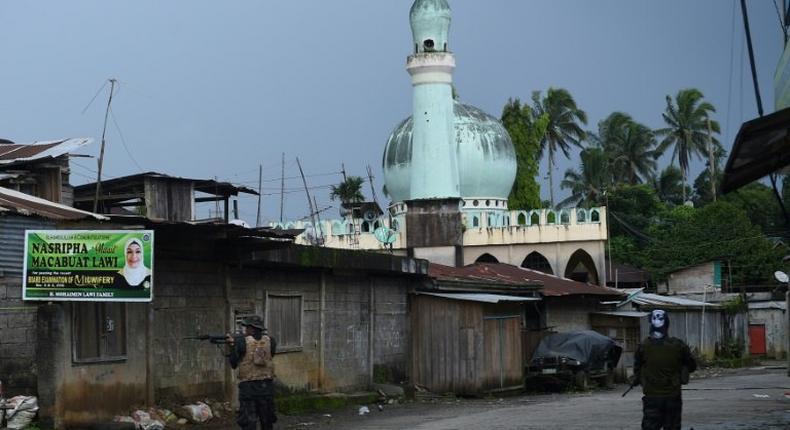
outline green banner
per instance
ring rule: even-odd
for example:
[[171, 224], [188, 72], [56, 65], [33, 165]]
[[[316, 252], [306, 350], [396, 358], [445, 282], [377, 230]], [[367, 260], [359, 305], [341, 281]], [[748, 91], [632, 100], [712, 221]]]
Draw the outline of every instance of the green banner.
[[23, 290], [23, 300], [66, 301], [95, 301], [150, 302], [153, 296], [153, 230], [127, 230], [27, 230], [25, 237], [25, 252]]

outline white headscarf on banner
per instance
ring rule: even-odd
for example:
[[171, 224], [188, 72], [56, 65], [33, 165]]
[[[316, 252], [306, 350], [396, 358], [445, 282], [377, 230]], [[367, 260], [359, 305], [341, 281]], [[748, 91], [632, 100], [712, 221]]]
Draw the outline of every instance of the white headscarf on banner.
[[[124, 256], [125, 266], [120, 272], [124, 277], [130, 286], [139, 286], [144, 281], [146, 277], [150, 275], [150, 271], [144, 264], [144, 249], [142, 241], [136, 238], [132, 238], [127, 241], [124, 247]], [[133, 243], [140, 247], [140, 258], [136, 267], [130, 266], [128, 261], [126, 258], [126, 252]]]

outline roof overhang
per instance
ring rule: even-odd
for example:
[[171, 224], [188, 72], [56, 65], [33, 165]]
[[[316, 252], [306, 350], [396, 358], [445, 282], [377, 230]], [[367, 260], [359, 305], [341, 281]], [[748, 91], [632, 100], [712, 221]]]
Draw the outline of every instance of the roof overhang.
[[490, 303], [494, 304], [506, 302], [516, 303], [540, 301], [540, 298], [532, 297], [513, 296], [500, 294], [478, 293], [443, 293], [421, 292], [416, 292], [417, 295], [424, 295], [448, 299], [455, 300], [468, 301], [484, 303]]
[[33, 215], [56, 220], [76, 220], [92, 218], [96, 220], [107, 221], [108, 217], [57, 203], [6, 188], [0, 186], [0, 209], [4, 212], [14, 212], [22, 215], [29, 216]]
[[731, 153], [725, 168], [722, 186], [722, 192], [726, 194], [778, 170], [790, 165], [790, 107], [773, 113], [747, 122], [742, 125], [735, 140]]

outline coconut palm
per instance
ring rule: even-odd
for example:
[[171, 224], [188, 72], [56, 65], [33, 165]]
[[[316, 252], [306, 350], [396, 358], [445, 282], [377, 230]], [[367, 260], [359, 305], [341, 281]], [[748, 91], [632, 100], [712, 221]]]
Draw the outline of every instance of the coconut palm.
[[[654, 132], [663, 138], [659, 146], [661, 153], [672, 146], [672, 161], [677, 160], [682, 174], [683, 186], [683, 201], [686, 202], [686, 189], [689, 164], [692, 157], [707, 154], [708, 138], [708, 122], [711, 113], [715, 112], [714, 106], [708, 102], [704, 101], [704, 95], [698, 89], [683, 89], [678, 92], [674, 100], [668, 95], [666, 99], [667, 107], [662, 116], [667, 126]], [[720, 127], [718, 122], [710, 120], [710, 128], [713, 133], [720, 133]], [[712, 138], [714, 144], [719, 144], [716, 139]]]
[[663, 202], [675, 205], [679, 205], [683, 203], [683, 193], [682, 174], [679, 168], [671, 165], [661, 171], [660, 175], [652, 178], [653, 185], [656, 190], [657, 195]]
[[606, 124], [603, 145], [604, 150], [610, 158], [612, 170], [616, 175], [617, 180], [634, 185], [648, 181], [656, 171], [659, 152], [656, 148], [657, 143], [653, 131], [646, 126], [635, 121], [627, 114], [615, 112], [604, 121]]
[[560, 202], [559, 206], [563, 206], [571, 204], [579, 204], [588, 206], [599, 204], [605, 189], [611, 185], [611, 178], [609, 166], [609, 160], [603, 149], [598, 147], [589, 147], [581, 151], [580, 156], [580, 166], [578, 171], [573, 169], [567, 169], [560, 185], [561, 189], [570, 189], [572, 195]]
[[364, 182], [364, 178], [357, 176], [348, 176], [344, 181], [337, 185], [332, 185], [331, 188], [330, 199], [333, 200], [338, 199], [343, 203], [355, 203], [364, 201], [364, 196], [362, 193], [362, 185]]
[[540, 149], [538, 154], [539, 160], [547, 151], [548, 155], [549, 185], [550, 191], [550, 203], [554, 207], [553, 172], [553, 167], [555, 163], [555, 155], [557, 151], [561, 151], [565, 157], [569, 157], [570, 146], [582, 147], [582, 143], [586, 137], [586, 133], [580, 126], [587, 123], [587, 117], [585, 112], [577, 107], [576, 102], [568, 91], [564, 89], [549, 88], [542, 100], [540, 91], [533, 92], [532, 98], [534, 105], [533, 111], [536, 118], [544, 116], [548, 119], [545, 133], [540, 143]]

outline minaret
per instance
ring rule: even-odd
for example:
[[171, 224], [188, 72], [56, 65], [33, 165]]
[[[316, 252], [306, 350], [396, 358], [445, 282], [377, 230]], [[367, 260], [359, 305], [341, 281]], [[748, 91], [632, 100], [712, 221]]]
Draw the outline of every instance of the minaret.
[[452, 87], [452, 76], [455, 66], [454, 56], [450, 53], [448, 41], [451, 13], [446, 0], [416, 0], [412, 6], [410, 13], [414, 52], [407, 60], [407, 70], [411, 76], [413, 88], [413, 127], [411, 143], [411, 164], [409, 196], [406, 202], [408, 209], [406, 215], [406, 239], [408, 254], [413, 257], [425, 258], [433, 262], [454, 266], [463, 265], [462, 248], [463, 234], [460, 207], [460, 185], [455, 141]]
[[460, 198], [460, 185], [454, 142], [452, 76], [455, 66], [454, 56], [449, 52], [448, 38], [451, 19], [451, 12], [446, 0], [416, 0], [410, 10], [410, 20], [414, 43], [414, 54], [409, 56], [407, 62], [407, 70], [411, 76], [413, 88], [413, 129], [411, 162], [410, 199]]

